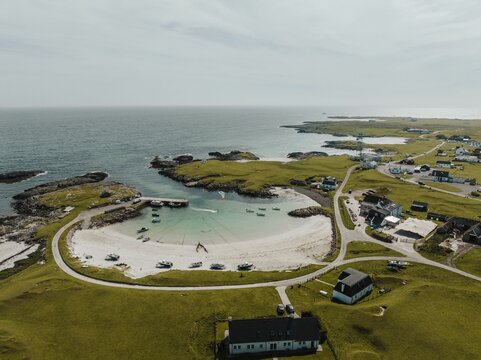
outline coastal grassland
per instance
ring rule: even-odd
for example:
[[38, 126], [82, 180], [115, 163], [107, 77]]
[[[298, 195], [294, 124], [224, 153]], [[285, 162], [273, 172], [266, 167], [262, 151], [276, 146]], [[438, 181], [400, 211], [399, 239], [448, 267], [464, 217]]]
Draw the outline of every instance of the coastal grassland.
[[194, 162], [182, 165], [176, 168], [175, 174], [191, 180], [202, 179], [202, 183], [209, 184], [225, 185], [228, 184], [239, 184], [243, 190], [255, 192], [268, 187], [275, 186], [289, 186], [289, 179], [303, 180], [313, 176], [318, 178], [326, 176], [333, 176], [339, 179], [343, 178], [348, 168], [353, 164], [347, 156], [333, 156], [331, 157], [313, 157], [305, 160], [289, 162], [285, 163], [273, 161], [260, 161], [238, 162], [211, 160], [204, 162]]
[[477, 247], [473, 248], [464, 254], [460, 256], [455, 260], [455, 264], [457, 268], [478, 276], [481, 276], [481, 248]]
[[[338, 117], [339, 121], [332, 117], [329, 121], [309, 122], [299, 125], [291, 125], [286, 127], [295, 128], [302, 132], [325, 133], [337, 135], [348, 135], [357, 136], [360, 132], [365, 136], [399, 136], [411, 138], [419, 137], [419, 134], [409, 133], [403, 130], [406, 128], [421, 128], [433, 131], [439, 131], [450, 135], [460, 133], [474, 134], [472, 136], [481, 136], [481, 120], [470, 120], [439, 118], [422, 118], [400, 117], [391, 117], [368, 116], [364, 117]], [[432, 133], [424, 137], [434, 137]], [[365, 121], [370, 119], [374, 119], [378, 121]]]
[[424, 240], [421, 244], [417, 246], [416, 250], [423, 256], [431, 260], [443, 263], [447, 263], [449, 257], [453, 255], [453, 252], [449, 249], [438, 245], [445, 240], [445, 236], [436, 233]]
[[0, 357], [11, 359], [108, 359], [114, 357], [118, 359], [212, 359], [214, 344], [214, 323], [216, 319], [256, 317], [274, 315], [276, 304], [280, 301], [274, 288], [269, 288], [205, 292], [163, 292], [110, 288], [83, 283], [65, 275], [51, 262], [44, 265], [36, 265], [0, 283]]
[[445, 183], [440, 182], [424, 181], [424, 183], [428, 186], [434, 187], [440, 189], [456, 193], [463, 191], [459, 188]]
[[379, 244], [368, 242], [357, 241], [348, 243], [347, 248], [345, 259], [349, 259], [370, 256], [403, 256], [403, 254], [385, 247]]
[[[375, 170], [367, 170], [363, 171], [354, 171], [345, 187], [353, 190], [372, 189], [376, 190], [381, 195], [385, 195], [394, 201], [402, 204], [403, 209], [409, 209], [414, 200], [426, 202], [429, 204], [429, 211], [435, 212], [452, 216], [458, 216], [462, 213], [464, 217], [478, 219], [479, 214], [479, 210], [481, 203], [478, 201], [440, 192], [416, 185], [404, 182], [398, 179], [392, 178], [382, 174]], [[425, 218], [427, 213], [413, 212], [413, 215], [419, 218]]]
[[393, 157], [392, 155], [387, 157], [391, 160], [399, 160], [404, 158], [407, 156], [414, 156], [425, 153], [439, 144], [439, 141], [431, 139], [417, 137], [419, 138], [411, 139], [405, 144], [398, 144], [378, 145], [374, 146], [379, 149], [382, 149], [387, 152], [394, 153]]
[[[295, 287], [286, 291], [297, 311], [311, 311], [321, 319], [337, 354], [342, 359], [431, 359], [439, 354], [448, 359], [463, 359], [476, 358], [481, 350], [481, 344], [478, 340], [481, 335], [481, 328], [475, 325], [481, 321], [479, 309], [479, 298], [481, 291], [481, 283], [444, 270], [420, 264], [413, 264], [406, 269], [396, 273], [388, 272], [385, 261], [354, 263], [341, 267], [326, 274], [321, 279], [333, 285], [343, 268], [351, 267], [370, 274], [373, 278], [376, 287], [371, 295], [354, 305], [346, 305], [335, 303], [319, 295], [319, 290], [325, 290], [332, 294], [332, 290], [329, 286], [316, 281], [309, 282], [300, 287]], [[379, 294], [378, 288], [389, 289], [384, 295]], [[386, 310], [383, 316], [379, 316], [381, 306], [385, 306]], [[466, 336], [467, 328], [471, 336]]]
[[[112, 203], [116, 200], [121, 200], [133, 197], [137, 192], [134, 188], [118, 183], [95, 183], [93, 184], [85, 184], [66, 188], [51, 192], [40, 196], [40, 202], [48, 206], [56, 208], [71, 206], [82, 209], [86, 209], [107, 204]], [[101, 198], [100, 196], [105, 190], [111, 193], [110, 197]]]
[[59, 241], [59, 249], [62, 257], [69, 267], [77, 272], [92, 278], [100, 279], [119, 283], [149, 285], [150, 286], [196, 286], [245, 284], [283, 280], [305, 275], [324, 267], [323, 265], [310, 265], [297, 269], [282, 271], [252, 271], [246, 272], [201, 270], [189, 271], [174, 270], [164, 271], [157, 274], [135, 279], [128, 277], [120, 270], [114, 267], [107, 269], [90, 266], [86, 268], [81, 267], [83, 264], [79, 259], [73, 258], [68, 247], [67, 240], [68, 233], [78, 225], [74, 224], [63, 233]]
[[351, 230], [355, 229], [355, 225], [352, 220], [348, 210], [345, 203], [346, 200], [349, 199], [347, 196], [340, 196], [338, 199], [338, 204], [340, 209], [342, 220], [343, 223], [345, 227]]

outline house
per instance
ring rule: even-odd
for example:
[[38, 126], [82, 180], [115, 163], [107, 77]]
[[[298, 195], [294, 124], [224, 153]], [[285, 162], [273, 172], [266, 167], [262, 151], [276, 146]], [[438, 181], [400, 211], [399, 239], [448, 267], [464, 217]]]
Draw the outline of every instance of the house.
[[327, 176], [329, 177], [326, 177], [322, 180], [321, 185], [322, 189], [327, 190], [333, 190], [337, 189], [338, 185], [335, 178], [333, 177]]
[[376, 161], [372, 160], [373, 161], [363, 161], [361, 164], [361, 168], [366, 170], [369, 169], [373, 169], [377, 168], [378, 164]]
[[464, 233], [462, 237], [464, 242], [468, 242], [473, 243], [479, 245], [481, 245], [481, 223], [477, 223], [471, 227]]
[[411, 204], [411, 209], [412, 211], [427, 212], [428, 208], [428, 203], [416, 201], [413, 201], [412, 206]]
[[402, 211], [402, 206], [393, 202], [393, 201], [385, 197], [381, 197], [371, 194], [367, 194], [361, 202], [361, 210], [360, 212], [361, 216], [368, 216], [370, 209], [382, 209], [387, 210], [386, 216], [394, 216], [399, 217]]
[[467, 155], [471, 153], [463, 147], [465, 146], [457, 146], [455, 150], [455, 154], [456, 156], [463, 155]]
[[373, 283], [371, 278], [367, 274], [351, 268], [348, 268], [341, 273], [334, 288], [332, 299], [348, 304], [353, 304], [371, 292], [373, 288]]
[[464, 233], [475, 225], [479, 224], [479, 222], [474, 220], [460, 217], [450, 217], [445, 223], [442, 227], [438, 228], [437, 232], [440, 234], [446, 234], [455, 231], [459, 233]]
[[230, 320], [228, 324], [228, 333], [227, 340], [229, 356], [249, 354], [274, 353], [279, 355], [296, 352], [299, 353], [316, 352], [319, 345], [320, 337], [318, 319], [313, 317], [303, 317], [299, 318], [289, 317], [271, 317], [269, 318], [246, 319], [240, 320]]
[[369, 210], [367, 217], [366, 216], [366, 221], [371, 227], [375, 228], [382, 227], [386, 225], [386, 221], [385, 219], [390, 216], [388, 211], [381, 208], [380, 209], [376, 208]]
[[429, 220], [433, 220], [440, 221], [444, 222], [447, 221], [448, 217], [447, 215], [440, 214], [432, 212], [428, 212], [426, 218]]
[[436, 156], [440, 156], [444, 157], [447, 156], [447, 155], [444, 150], [440, 149], [436, 151], [438, 152], [437, 153]]
[[433, 170], [431, 174], [432, 178], [433, 181], [444, 182], [450, 182], [450, 176], [448, 171]]
[[429, 129], [413, 128], [407, 128], [404, 130], [410, 133], [426, 134], [430, 134], [432, 131], [428, 130]]
[[481, 159], [476, 156], [472, 155], [458, 155], [454, 157], [454, 161], [467, 162], [472, 163], [476, 163], [481, 162]]
[[436, 166], [438, 167], [447, 168], [453, 168], [454, 166], [451, 161], [437, 160], [436, 162]]
[[422, 172], [429, 171], [431, 169], [429, 165], [428, 164], [424, 164], [420, 166], [421, 173]]

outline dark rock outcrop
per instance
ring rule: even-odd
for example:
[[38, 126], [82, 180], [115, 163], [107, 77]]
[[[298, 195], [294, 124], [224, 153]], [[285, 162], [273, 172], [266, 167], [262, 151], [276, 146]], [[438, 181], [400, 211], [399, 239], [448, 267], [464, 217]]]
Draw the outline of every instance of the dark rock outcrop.
[[312, 216], [321, 215], [325, 214], [325, 213], [324, 209], [320, 206], [311, 206], [306, 208], [296, 209], [288, 212], [288, 215], [294, 217], [299, 217], [304, 218]]
[[90, 228], [99, 228], [104, 226], [122, 222], [142, 215], [141, 207], [122, 207], [115, 211], [107, 212], [101, 215], [102, 216], [95, 217], [91, 219]]
[[81, 185], [89, 183], [93, 183], [102, 181], [109, 176], [108, 174], [103, 172], [91, 172], [84, 175], [61, 180], [49, 182], [26, 190], [23, 192], [14, 196], [13, 199], [16, 200], [23, 200], [35, 196], [41, 195], [58, 190], [73, 186]]
[[294, 179], [289, 179], [289, 184], [295, 186], [306, 186], [308, 185], [306, 181], [302, 180]]
[[208, 155], [216, 160], [227, 161], [251, 160], [259, 160], [259, 157], [258, 157], [254, 154], [250, 152], [243, 152], [238, 150], [234, 150], [227, 153], [213, 152], [209, 152]]
[[324, 152], [314, 151], [310, 151], [312, 152], [293, 152], [288, 154], [287, 157], [293, 159], [300, 160], [304, 160], [313, 157], [324, 157], [328, 156], [328, 154]]
[[6, 183], [8, 184], [23, 181], [36, 176], [43, 173], [43, 171], [38, 170], [34, 170], [32, 171], [17, 171], [0, 174], [0, 183]]

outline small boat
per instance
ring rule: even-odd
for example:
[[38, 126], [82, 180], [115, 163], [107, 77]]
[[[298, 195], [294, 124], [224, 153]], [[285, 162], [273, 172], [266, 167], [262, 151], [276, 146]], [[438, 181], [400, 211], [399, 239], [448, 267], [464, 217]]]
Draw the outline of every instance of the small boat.
[[190, 264], [189, 267], [190, 268], [195, 268], [202, 267], [203, 263], [204, 262], [199, 261], [201, 262], [195, 262]]
[[153, 217], [159, 217], [161, 216], [157, 213], [153, 213], [152, 216]]
[[223, 264], [218, 263], [214, 263], [210, 265], [210, 269], [213, 270], [223, 270], [225, 269], [225, 265]]
[[182, 205], [183, 204], [173, 202], [169, 202], [169, 204], [167, 204], [171, 207], [178, 208], [176, 207], [181, 207]]
[[156, 268], [170, 268], [174, 265], [173, 264], [171, 261], [163, 260], [161, 261], [156, 264]]
[[238, 265], [237, 268], [239, 270], [243, 271], [247, 270], [251, 270], [253, 267], [254, 266], [253, 263], [248, 262], [244, 262], [244, 263]]
[[157, 200], [152, 200], [150, 203], [151, 206], [154, 207], [161, 207], [165, 204], [161, 201]]
[[258, 210], [262, 211], [266, 211], [267, 209], [263, 207], [259, 207]]
[[152, 208], [153, 213], [154, 212], [157, 212], [158, 210], [158, 208]]
[[150, 237], [146, 237], [142, 239], [142, 242], [146, 242], [150, 240]]
[[154, 223], [160, 223], [161, 220], [158, 218], [153, 218], [151, 222]]
[[226, 193], [222, 191], [218, 191], [218, 192], [222, 199], [226, 199], [225, 198]]
[[246, 209], [246, 213], [254, 213], [255, 211], [250, 209]]
[[278, 207], [272, 207], [272, 210], [276, 211], [280, 211], [281, 209]]
[[106, 261], [116, 261], [121, 257], [118, 255], [113, 253], [109, 253], [105, 258]]
[[261, 217], [265, 217], [265, 213], [261, 213], [257, 212], [256, 215]]
[[150, 229], [146, 227], [142, 227], [141, 229], [137, 230], [137, 233], [141, 233], [146, 232]]

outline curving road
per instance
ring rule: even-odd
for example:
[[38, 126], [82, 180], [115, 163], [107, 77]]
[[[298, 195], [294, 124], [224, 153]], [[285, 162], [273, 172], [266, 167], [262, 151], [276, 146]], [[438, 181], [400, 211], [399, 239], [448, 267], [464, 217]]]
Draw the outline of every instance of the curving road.
[[[72, 225], [80, 221], [88, 223], [93, 216], [100, 214], [107, 210], [123, 207], [126, 204], [118, 205], [113, 205], [106, 207], [85, 211], [61, 228], [54, 236], [52, 240], [52, 251], [55, 261], [61, 270], [67, 274], [79, 280], [97, 285], [110, 287], [157, 291], [204, 291], [238, 289], [269, 287], [283, 287], [290, 286], [309, 281], [339, 266], [346, 264], [364, 261], [383, 260], [407, 260], [411, 262], [419, 263], [438, 267], [481, 282], [481, 277], [476, 276], [458, 269], [425, 258], [415, 251], [411, 246], [404, 243], [392, 243], [392, 244], [381, 242], [368, 236], [361, 227], [357, 227], [353, 230], [348, 229], [344, 226], [338, 202], [339, 197], [343, 194], [343, 190], [356, 166], [349, 168], [343, 181], [334, 195], [334, 204], [335, 220], [338, 226], [341, 236], [341, 245], [339, 253], [336, 259], [323, 268], [306, 275], [284, 280], [249, 284], [235, 285], [197, 286], [160, 286], [138, 285], [113, 282], [98, 279], [86, 276], [75, 271], [66, 264], [60, 253], [59, 246], [59, 241], [62, 235]], [[392, 257], [376, 256], [345, 259], [348, 243], [354, 241], [366, 241], [376, 243], [405, 255], [405, 257]]]

